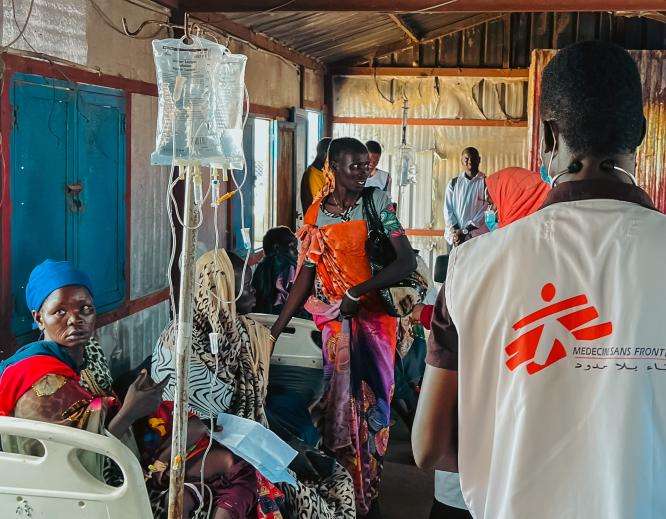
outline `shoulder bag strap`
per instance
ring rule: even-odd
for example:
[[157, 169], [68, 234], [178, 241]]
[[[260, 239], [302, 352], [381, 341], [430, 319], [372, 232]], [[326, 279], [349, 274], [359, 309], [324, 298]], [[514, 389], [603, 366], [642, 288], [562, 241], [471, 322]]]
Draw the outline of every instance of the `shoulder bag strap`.
[[383, 232], [383, 226], [379, 215], [377, 212], [373, 196], [375, 187], [370, 187], [368, 188], [364, 188], [362, 192], [363, 206], [363, 210], [368, 226], [368, 233], [372, 230], [376, 231]]

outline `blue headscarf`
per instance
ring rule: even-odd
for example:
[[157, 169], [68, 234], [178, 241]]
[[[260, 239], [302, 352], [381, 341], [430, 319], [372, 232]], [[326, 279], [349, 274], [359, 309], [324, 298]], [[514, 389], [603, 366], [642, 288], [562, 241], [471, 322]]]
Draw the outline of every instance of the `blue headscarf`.
[[93, 297], [92, 283], [89, 276], [84, 272], [75, 268], [71, 262], [67, 261], [57, 261], [48, 259], [43, 262], [34, 268], [30, 275], [26, 288], [26, 303], [30, 311], [38, 311], [48, 296], [54, 291], [67, 286], [84, 286]]

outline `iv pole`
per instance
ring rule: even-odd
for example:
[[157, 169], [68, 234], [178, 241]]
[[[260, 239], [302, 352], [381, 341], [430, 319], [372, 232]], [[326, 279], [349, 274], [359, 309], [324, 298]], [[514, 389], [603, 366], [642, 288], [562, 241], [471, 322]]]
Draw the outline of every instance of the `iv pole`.
[[407, 144], [407, 133], [408, 115], [409, 109], [407, 96], [403, 95], [402, 129], [401, 146], [402, 150], [400, 157], [400, 174], [398, 180], [398, 196], [397, 204], [399, 212], [402, 208], [402, 204], [403, 182], [404, 155], [403, 157], [404, 150]]
[[182, 254], [180, 264], [181, 273], [178, 311], [176, 353], [176, 374], [171, 453], [168, 510], [168, 519], [181, 519], [183, 514], [184, 484], [187, 443], [188, 405], [189, 398], [188, 377], [192, 337], [194, 281], [195, 275], [195, 248], [197, 233], [197, 215], [194, 201], [193, 166], [186, 166], [185, 172], [184, 221], [182, 236]]

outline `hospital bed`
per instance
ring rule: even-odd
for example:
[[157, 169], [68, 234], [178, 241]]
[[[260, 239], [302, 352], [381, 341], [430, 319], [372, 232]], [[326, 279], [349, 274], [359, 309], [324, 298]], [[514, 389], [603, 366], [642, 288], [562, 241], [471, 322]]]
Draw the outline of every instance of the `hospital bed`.
[[[45, 455], [41, 457], [0, 452], [0, 518], [61, 519], [136, 519], [151, 518], [152, 514], [140, 464], [132, 452], [116, 438], [49, 423], [0, 416], [0, 435], [11, 435], [37, 439], [43, 444]], [[277, 342], [271, 362], [270, 379], [278, 384], [288, 383], [309, 402], [315, 402], [321, 394], [322, 372], [322, 352], [312, 336], [317, 329], [311, 321], [294, 318]], [[123, 470], [124, 482], [120, 487], [113, 487], [99, 481], [85, 470], [76, 455], [79, 450], [93, 451], [111, 458]], [[270, 328], [277, 316], [265, 314], [252, 314], [253, 318]]]
[[[38, 439], [44, 447], [44, 455], [40, 457], [0, 452], [0, 516], [4, 519], [14, 518], [47, 519], [134, 519], [151, 518], [152, 514], [140, 464], [132, 452], [116, 438], [54, 424], [8, 417], [0, 417], [0, 434]], [[124, 482], [118, 488], [106, 485], [87, 472], [76, 455], [79, 450], [102, 454], [114, 460], [123, 472]]]

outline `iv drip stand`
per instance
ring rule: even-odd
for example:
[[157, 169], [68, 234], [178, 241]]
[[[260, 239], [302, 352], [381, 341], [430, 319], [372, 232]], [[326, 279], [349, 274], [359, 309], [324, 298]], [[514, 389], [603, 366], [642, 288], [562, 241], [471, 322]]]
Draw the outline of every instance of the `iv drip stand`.
[[[401, 136], [401, 145], [404, 149], [407, 143], [407, 133], [408, 115], [409, 111], [408, 102], [406, 95], [404, 95], [403, 98], [402, 121]], [[403, 158], [401, 153], [400, 158], [400, 168], [398, 178], [398, 192], [397, 203], [398, 211], [400, 211], [402, 207], [402, 196], [403, 192], [402, 177]]]
[[180, 293], [177, 318], [176, 373], [171, 452], [168, 510], [168, 519], [182, 519], [183, 513], [185, 468], [187, 443], [188, 407], [189, 396], [188, 375], [192, 338], [194, 280], [195, 276], [195, 248], [197, 233], [197, 215], [194, 200], [192, 166], [186, 166], [185, 171], [184, 221], [182, 233], [182, 252], [180, 264]]

